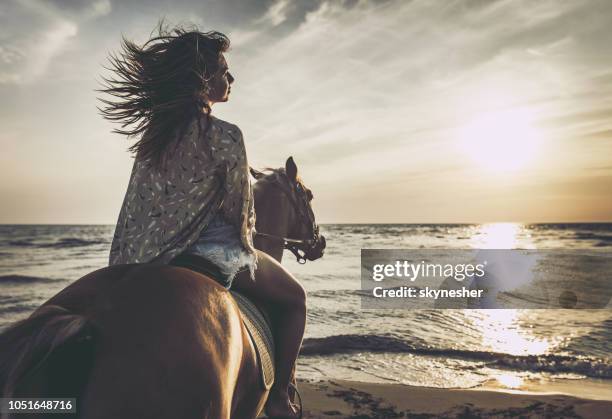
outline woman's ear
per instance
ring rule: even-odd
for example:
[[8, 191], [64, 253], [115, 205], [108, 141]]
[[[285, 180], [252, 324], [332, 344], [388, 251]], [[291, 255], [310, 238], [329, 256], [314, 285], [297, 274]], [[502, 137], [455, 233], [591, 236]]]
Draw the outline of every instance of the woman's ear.
[[264, 173], [255, 169], [251, 167], [249, 167], [250, 174], [257, 180], [258, 180], [264, 176]]
[[292, 157], [289, 157], [286, 162], [285, 166], [286, 174], [290, 181], [295, 182], [297, 179], [297, 173], [298, 171], [297, 166], [294, 161]]

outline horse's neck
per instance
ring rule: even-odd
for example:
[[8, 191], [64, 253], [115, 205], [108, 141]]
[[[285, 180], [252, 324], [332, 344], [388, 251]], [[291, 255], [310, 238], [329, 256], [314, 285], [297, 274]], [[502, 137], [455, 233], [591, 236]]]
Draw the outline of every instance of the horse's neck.
[[[274, 186], [271, 182], [264, 181], [260, 181], [255, 184], [254, 191], [256, 218], [256, 229], [258, 232], [280, 237], [287, 237], [290, 223], [288, 211], [290, 210], [283, 193], [279, 188]], [[281, 241], [262, 237], [256, 236], [254, 242], [256, 248], [266, 253], [275, 259], [280, 263], [282, 259], [284, 247]]]
[[265, 239], [261, 240], [262, 239], [255, 239], [255, 248], [269, 255], [273, 258], [278, 262], [281, 263], [283, 254], [283, 247], [269, 244], [270, 240]]

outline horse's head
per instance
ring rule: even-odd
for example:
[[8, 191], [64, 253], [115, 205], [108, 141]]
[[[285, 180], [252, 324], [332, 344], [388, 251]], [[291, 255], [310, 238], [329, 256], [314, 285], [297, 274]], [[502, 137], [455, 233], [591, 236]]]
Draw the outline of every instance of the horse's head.
[[311, 205], [313, 194], [303, 183], [298, 174], [298, 170], [293, 158], [289, 156], [284, 168], [274, 169], [268, 169], [264, 173], [251, 168], [251, 173], [257, 180], [254, 189], [255, 209], [257, 220], [256, 224], [257, 234], [255, 238], [255, 244], [257, 248], [264, 251], [280, 261], [282, 257], [283, 248], [292, 251], [300, 263], [304, 263], [308, 260], [315, 260], [323, 256], [326, 243], [324, 236], [319, 234], [319, 229]]

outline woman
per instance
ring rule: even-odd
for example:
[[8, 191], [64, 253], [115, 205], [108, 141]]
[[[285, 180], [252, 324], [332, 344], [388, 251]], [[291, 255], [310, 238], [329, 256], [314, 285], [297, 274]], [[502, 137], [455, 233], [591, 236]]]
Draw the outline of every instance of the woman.
[[274, 308], [277, 339], [276, 378], [265, 407], [269, 417], [296, 418], [299, 413], [288, 398], [288, 388], [301, 343], [305, 325], [305, 291], [295, 278], [274, 259], [253, 247], [254, 209], [247, 159], [241, 131], [237, 126], [210, 115], [213, 104], [228, 100], [234, 77], [230, 74], [224, 54], [229, 49], [229, 39], [221, 33], [179, 29], [167, 31], [160, 26], [158, 34], [141, 47], [124, 39], [122, 54], [110, 58], [114, 78], [105, 79], [106, 85], [102, 91], [113, 96], [113, 100], [104, 100], [103, 116], [122, 125], [114, 131], [131, 137], [142, 136], [130, 149], [136, 156], [127, 192], [120, 213], [110, 252], [110, 264], [141, 263], [169, 264], [179, 255], [196, 254], [213, 263], [221, 274], [220, 282], [225, 287], [239, 290]]

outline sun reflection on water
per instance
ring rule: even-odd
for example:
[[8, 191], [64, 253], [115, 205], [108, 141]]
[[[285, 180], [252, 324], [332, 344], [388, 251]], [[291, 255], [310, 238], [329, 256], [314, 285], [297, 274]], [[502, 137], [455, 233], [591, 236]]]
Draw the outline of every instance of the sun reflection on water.
[[[482, 346], [486, 349], [495, 352], [506, 353], [514, 355], [537, 355], [544, 354], [551, 350], [552, 342], [542, 337], [534, 336], [528, 326], [530, 311], [512, 309], [502, 310], [477, 310], [466, 312], [476, 330], [481, 333]], [[518, 248], [527, 249], [535, 247], [528, 230], [520, 223], [493, 223], [480, 225], [472, 236], [471, 244], [474, 249], [514, 249]], [[515, 378], [503, 377], [499, 381], [505, 380], [510, 384]]]
[[502, 310], [473, 310], [466, 313], [474, 328], [481, 332], [481, 342], [483, 349], [489, 350], [493, 352], [504, 353], [515, 355], [540, 355], [549, 353], [558, 342], [553, 341], [544, 337], [535, 336], [530, 329], [528, 320], [530, 315], [529, 311], [513, 309], [506, 309]]
[[524, 381], [522, 377], [515, 373], [502, 373], [498, 374], [493, 374], [492, 377], [496, 379], [501, 385], [507, 388], [514, 389], [518, 389], [523, 385]]
[[476, 228], [471, 237], [470, 244], [473, 249], [514, 249], [518, 248], [525, 249], [531, 249], [536, 248], [528, 228], [522, 224], [518, 223], [491, 223], [481, 225]]

